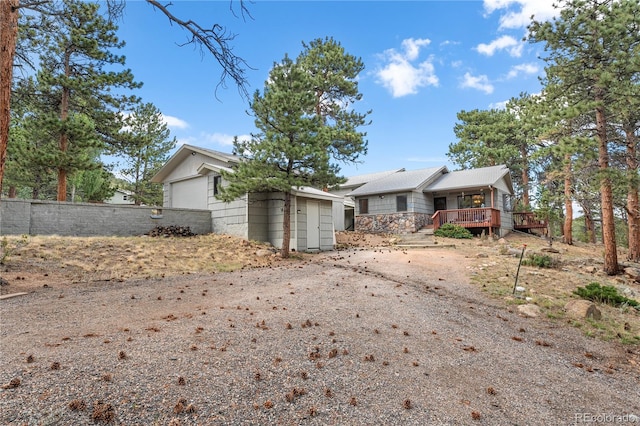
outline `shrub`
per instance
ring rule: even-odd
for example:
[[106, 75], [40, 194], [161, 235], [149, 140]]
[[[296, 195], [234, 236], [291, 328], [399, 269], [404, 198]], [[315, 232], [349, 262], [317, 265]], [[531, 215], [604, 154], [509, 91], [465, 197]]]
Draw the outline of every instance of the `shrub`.
[[593, 282], [584, 287], [579, 287], [572, 293], [584, 299], [606, 304], [613, 306], [619, 306], [626, 305], [631, 306], [640, 311], [640, 303], [635, 300], [626, 297], [618, 293], [618, 290], [612, 286], [601, 286], [598, 282]]
[[459, 225], [447, 223], [439, 227], [433, 234], [440, 237], [454, 238], [459, 239], [471, 239], [472, 235], [469, 230]]
[[551, 257], [547, 255], [542, 255], [540, 254], [530, 253], [526, 259], [523, 259], [522, 263], [523, 265], [540, 267], [541, 268], [552, 268], [556, 266], [558, 262]]

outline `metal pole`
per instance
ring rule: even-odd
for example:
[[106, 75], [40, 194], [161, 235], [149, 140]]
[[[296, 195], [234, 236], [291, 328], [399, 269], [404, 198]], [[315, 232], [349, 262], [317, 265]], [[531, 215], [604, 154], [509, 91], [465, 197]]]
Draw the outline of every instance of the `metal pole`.
[[518, 266], [513, 289], [512, 294], [515, 294], [516, 289], [517, 285], [520, 268], [525, 250], [526, 248], [526, 244], [524, 244], [522, 250]]

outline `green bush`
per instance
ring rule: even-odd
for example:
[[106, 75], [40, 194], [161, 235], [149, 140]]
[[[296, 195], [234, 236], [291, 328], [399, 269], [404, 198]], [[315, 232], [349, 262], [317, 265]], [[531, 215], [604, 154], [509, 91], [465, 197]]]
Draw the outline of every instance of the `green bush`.
[[544, 268], [551, 268], [555, 267], [557, 263], [551, 256], [532, 253], [528, 255], [528, 257], [522, 261], [522, 265], [533, 266]]
[[469, 230], [459, 225], [447, 223], [439, 227], [433, 234], [440, 237], [454, 238], [459, 239], [470, 239], [473, 237]]
[[618, 290], [612, 286], [601, 286], [598, 282], [593, 282], [584, 287], [579, 287], [572, 293], [584, 299], [606, 304], [617, 307], [619, 306], [626, 305], [631, 306], [640, 311], [640, 303], [632, 299], [630, 299], [618, 293]]

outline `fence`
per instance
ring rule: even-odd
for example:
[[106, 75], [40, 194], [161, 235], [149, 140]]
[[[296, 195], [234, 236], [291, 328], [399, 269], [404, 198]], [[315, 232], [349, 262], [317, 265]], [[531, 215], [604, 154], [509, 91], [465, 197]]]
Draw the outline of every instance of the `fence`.
[[211, 233], [211, 211], [205, 210], [185, 209], [106, 204], [74, 203], [51, 201], [15, 199], [1, 199], [0, 204], [0, 235], [23, 235], [98, 236], [132, 236], [145, 234], [157, 226], [187, 226], [196, 234]]

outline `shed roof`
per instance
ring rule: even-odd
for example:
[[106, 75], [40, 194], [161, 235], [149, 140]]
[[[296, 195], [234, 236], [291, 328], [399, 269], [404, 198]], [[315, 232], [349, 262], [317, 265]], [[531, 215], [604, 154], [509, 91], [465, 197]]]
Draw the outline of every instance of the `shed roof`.
[[410, 171], [400, 171], [372, 181], [365, 184], [346, 195], [353, 196], [363, 196], [373, 194], [389, 193], [415, 190], [416, 189], [430, 180], [435, 179], [439, 174], [448, 172], [446, 166], [435, 167]]
[[426, 189], [430, 192], [433, 192], [494, 185], [504, 177], [510, 191], [513, 193], [513, 188], [509, 169], [504, 165], [498, 165], [489, 167], [454, 171], [443, 175]]
[[293, 187], [291, 191], [293, 195], [298, 196], [316, 199], [319, 199], [333, 201], [339, 201], [343, 200], [343, 197], [337, 196], [328, 192], [320, 190], [311, 187], [305, 186], [300, 187]]

